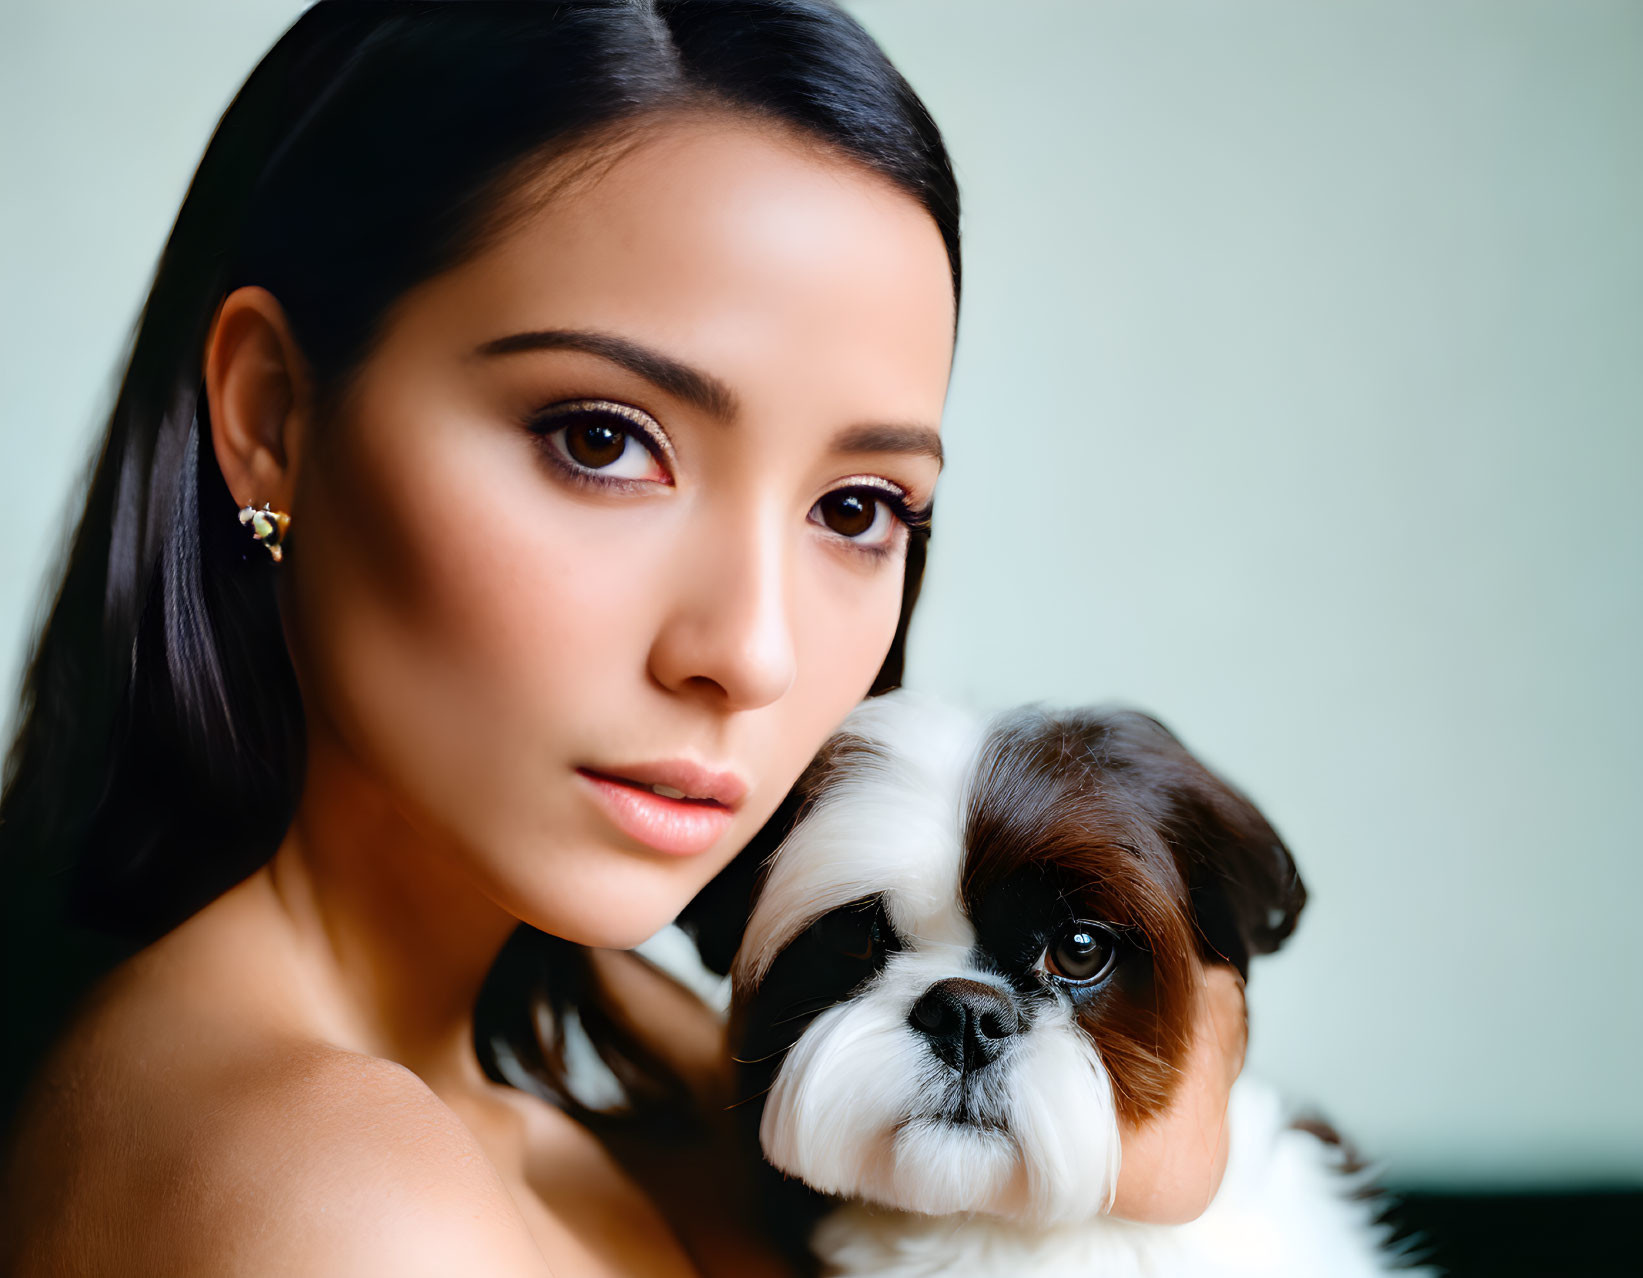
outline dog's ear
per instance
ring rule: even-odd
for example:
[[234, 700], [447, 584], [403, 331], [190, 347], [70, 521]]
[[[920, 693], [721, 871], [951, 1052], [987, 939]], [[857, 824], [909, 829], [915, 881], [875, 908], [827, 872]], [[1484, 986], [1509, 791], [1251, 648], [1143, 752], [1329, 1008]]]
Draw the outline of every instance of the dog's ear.
[[1199, 762], [1161, 722], [1135, 710], [1116, 710], [1091, 717], [1086, 735], [1095, 763], [1135, 799], [1169, 843], [1187, 887], [1206, 959], [1228, 963], [1247, 977], [1250, 958], [1277, 950], [1293, 931], [1306, 900], [1306, 890], [1290, 852], [1268, 821], [1247, 797]]
[[1182, 796], [1180, 823], [1172, 833], [1183, 853], [1198, 930], [1212, 951], [1247, 976], [1250, 957], [1274, 952], [1292, 935], [1306, 900], [1306, 890], [1290, 852], [1264, 817], [1244, 795], [1205, 771], [1210, 785]]

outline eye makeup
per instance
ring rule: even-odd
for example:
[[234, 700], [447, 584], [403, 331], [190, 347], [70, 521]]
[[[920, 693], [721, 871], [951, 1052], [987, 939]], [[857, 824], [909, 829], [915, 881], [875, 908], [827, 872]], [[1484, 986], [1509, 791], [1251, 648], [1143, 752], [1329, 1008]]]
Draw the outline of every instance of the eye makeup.
[[[677, 453], [654, 416], [630, 404], [599, 398], [578, 398], [549, 405], [529, 415], [526, 425], [550, 463], [569, 482], [588, 489], [630, 491], [672, 485], [672, 472], [677, 466]], [[903, 539], [894, 535], [879, 543], [863, 542], [860, 537], [837, 531], [815, 515], [826, 503], [852, 497], [884, 510], [912, 536], [928, 536], [933, 502], [915, 509], [905, 488], [883, 477], [865, 474], [851, 476], [820, 498], [811, 509], [811, 521], [828, 530], [846, 550], [875, 563], [895, 556]], [[597, 424], [609, 435], [635, 439], [667, 473], [666, 481], [605, 474], [605, 467], [592, 467], [579, 462], [555, 438], [580, 425]]]
[[[930, 529], [932, 502], [917, 510], [910, 503], [906, 490], [877, 476], [852, 476], [841, 486], [831, 490], [820, 499], [812, 509], [817, 510], [827, 501], [849, 496], [855, 496], [882, 506], [904, 527], [908, 536], [927, 536]], [[852, 550], [876, 562], [891, 557], [899, 549], [902, 538], [893, 536], [882, 543], [866, 542], [831, 529]]]
[[678, 460], [670, 441], [651, 415], [632, 405], [604, 399], [583, 398], [552, 404], [532, 414], [527, 425], [551, 463], [571, 481], [587, 487], [628, 489], [652, 485], [659, 481], [600, 474], [598, 470], [578, 463], [563, 447], [552, 444], [553, 437], [578, 425], [597, 424], [616, 434], [637, 440], [669, 473], [668, 485]]

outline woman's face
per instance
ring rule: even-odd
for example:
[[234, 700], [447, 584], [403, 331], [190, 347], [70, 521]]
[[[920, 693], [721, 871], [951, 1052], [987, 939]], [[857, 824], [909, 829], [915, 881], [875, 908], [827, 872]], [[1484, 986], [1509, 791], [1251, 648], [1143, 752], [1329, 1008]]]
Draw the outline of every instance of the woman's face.
[[[765, 822], [832, 727], [868, 692], [899, 619], [907, 533], [895, 511], [927, 506], [940, 468], [936, 441], [952, 354], [954, 306], [944, 242], [928, 213], [881, 177], [777, 130], [723, 117], [667, 121], [564, 190], [488, 252], [406, 295], [337, 419], [306, 450], [297, 468], [284, 584], [287, 626], [309, 717], [501, 906], [538, 928], [587, 945], [631, 946], [667, 923]], [[734, 776], [746, 789], [729, 812], [598, 779], [678, 760]]]

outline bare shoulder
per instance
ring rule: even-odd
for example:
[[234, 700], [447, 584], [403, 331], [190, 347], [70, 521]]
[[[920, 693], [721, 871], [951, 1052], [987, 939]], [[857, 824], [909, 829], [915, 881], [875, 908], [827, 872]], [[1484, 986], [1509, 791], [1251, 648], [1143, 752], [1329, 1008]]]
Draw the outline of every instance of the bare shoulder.
[[513, 1198], [467, 1126], [416, 1075], [399, 1064], [327, 1045], [282, 1014], [277, 990], [179, 932], [109, 976], [41, 1067], [0, 1172], [0, 1271], [20, 1273], [336, 1273], [448, 1273], [475, 1265], [499, 1275], [548, 1273]]
[[508, 1089], [458, 1085], [437, 1094], [416, 1073], [393, 1061], [346, 1048], [322, 992], [318, 995], [249, 890], [234, 890], [134, 956], [97, 985], [39, 1069], [0, 1160], [0, 1274], [120, 1273], [131, 1277], [287, 1273], [326, 1275], [484, 1273], [498, 1275], [689, 1275], [696, 1271], [662, 1216], [590, 1131], [556, 1108]]
[[297, 1052], [252, 1095], [244, 1096], [202, 1153], [216, 1185], [201, 1229], [219, 1241], [201, 1250], [200, 1273], [259, 1274], [279, 1270], [342, 1277], [371, 1274], [440, 1275], [475, 1272], [529, 1278], [550, 1273], [511, 1194], [467, 1127], [415, 1074], [394, 1063], [344, 1051]]
[[291, 1272], [318, 1275], [489, 1273], [525, 1276], [549, 1272], [509, 1191], [467, 1127], [414, 1073], [392, 1062], [307, 1041], [186, 1019], [150, 1020], [140, 1035], [129, 1023], [145, 1002], [133, 992], [116, 990], [113, 999], [91, 1010], [44, 1064], [9, 1151], [0, 1198], [0, 1270], [17, 1273], [106, 1272], [177, 1275]]

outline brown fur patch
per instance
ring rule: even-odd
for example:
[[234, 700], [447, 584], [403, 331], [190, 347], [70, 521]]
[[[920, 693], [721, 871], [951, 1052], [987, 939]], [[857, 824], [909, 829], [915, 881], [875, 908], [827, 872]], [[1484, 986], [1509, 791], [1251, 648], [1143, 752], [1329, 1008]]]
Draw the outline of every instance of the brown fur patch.
[[1134, 1122], [1169, 1105], [1188, 1044], [1197, 961], [1229, 963], [1246, 972], [1249, 955], [1274, 950], [1292, 929], [1306, 894], [1287, 851], [1254, 805], [1203, 766], [1155, 719], [1129, 710], [1049, 712], [1032, 705], [1003, 718], [984, 747], [965, 816], [966, 858], [962, 886], [967, 911], [1013, 875], [1032, 868], [1049, 876], [1074, 916], [1112, 924], [1129, 946], [1132, 956], [1109, 991], [1083, 1004], [1078, 1014], [1112, 1076], [1120, 1116]]

